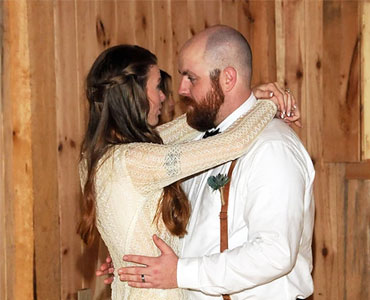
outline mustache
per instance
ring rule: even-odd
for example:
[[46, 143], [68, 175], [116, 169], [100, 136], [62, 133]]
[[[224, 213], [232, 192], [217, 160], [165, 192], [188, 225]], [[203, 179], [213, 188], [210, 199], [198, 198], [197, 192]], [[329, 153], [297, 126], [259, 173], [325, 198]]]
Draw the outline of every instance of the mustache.
[[186, 96], [181, 96], [180, 99], [181, 102], [186, 105], [190, 105], [194, 104], [193, 105], [197, 103], [191, 98]]

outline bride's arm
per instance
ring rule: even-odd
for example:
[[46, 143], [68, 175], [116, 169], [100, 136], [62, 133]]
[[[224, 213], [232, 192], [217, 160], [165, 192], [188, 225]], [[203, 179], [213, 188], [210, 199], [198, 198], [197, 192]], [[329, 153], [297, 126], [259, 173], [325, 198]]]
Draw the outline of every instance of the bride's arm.
[[165, 145], [145, 143], [132, 143], [126, 148], [125, 155], [126, 167], [133, 183], [141, 192], [148, 193], [168, 185], [180, 179], [237, 158], [246, 152], [249, 147], [272, 119], [276, 112], [276, 105], [270, 101], [258, 101], [252, 109], [244, 116], [240, 118], [227, 130], [223, 133], [218, 135], [197, 141], [193, 141], [170, 145]]
[[170, 144], [182, 142], [191, 140], [195, 138], [200, 133], [188, 125], [186, 121], [186, 115], [184, 114], [173, 120], [173, 121], [158, 126], [156, 129], [159, 133], [165, 145], [166, 144]]

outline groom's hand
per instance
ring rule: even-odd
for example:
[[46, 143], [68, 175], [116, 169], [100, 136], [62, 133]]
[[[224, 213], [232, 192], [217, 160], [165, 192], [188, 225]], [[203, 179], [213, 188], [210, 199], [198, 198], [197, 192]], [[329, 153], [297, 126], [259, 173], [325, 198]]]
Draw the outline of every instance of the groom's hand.
[[155, 288], [168, 289], [177, 287], [177, 266], [178, 258], [172, 249], [165, 242], [155, 235], [154, 235], [152, 239], [161, 252], [161, 255], [157, 257], [151, 257], [136, 255], [126, 255], [122, 258], [126, 261], [140, 264], [144, 266], [125, 267], [120, 268], [118, 272], [121, 281], [127, 281], [129, 286], [140, 288]]

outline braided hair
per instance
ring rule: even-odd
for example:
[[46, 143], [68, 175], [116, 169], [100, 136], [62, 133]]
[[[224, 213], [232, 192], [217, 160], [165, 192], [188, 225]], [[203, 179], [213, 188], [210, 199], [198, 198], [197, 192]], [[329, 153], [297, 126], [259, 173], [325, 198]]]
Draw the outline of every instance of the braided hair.
[[[91, 67], [86, 80], [86, 96], [89, 103], [89, 116], [87, 130], [82, 145], [80, 159], [86, 161], [87, 171], [87, 179], [83, 190], [82, 203], [82, 217], [78, 228], [78, 232], [86, 244], [91, 244], [96, 236], [95, 179], [98, 161], [107, 153], [109, 148], [115, 145], [137, 142], [145, 142], [163, 144], [162, 139], [154, 128], [148, 124], [147, 119], [149, 108], [149, 103], [146, 92], [146, 87], [149, 71], [152, 66], [157, 64], [156, 56], [142, 47], [130, 45], [119, 45], [107, 49], [100, 54]], [[158, 207], [155, 219], [157, 220], [161, 215], [167, 229], [174, 235], [183, 236], [186, 232], [186, 227], [190, 214], [190, 207], [187, 199], [178, 182], [164, 188], [163, 196], [159, 201]]]

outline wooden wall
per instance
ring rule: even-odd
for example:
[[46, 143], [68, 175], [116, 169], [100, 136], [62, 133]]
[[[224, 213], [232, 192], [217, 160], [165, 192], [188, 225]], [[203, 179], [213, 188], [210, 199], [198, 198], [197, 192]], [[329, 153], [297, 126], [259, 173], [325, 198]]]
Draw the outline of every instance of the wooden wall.
[[[77, 291], [83, 288], [95, 289], [94, 299], [103, 299], [107, 296], [101, 280], [95, 281], [94, 275], [99, 247], [85, 249], [75, 232], [78, 215], [80, 190], [77, 169], [79, 148], [86, 122], [86, 105], [83, 91], [85, 74], [96, 56], [105, 48], [120, 43], [132, 43], [146, 47], [158, 55], [160, 66], [174, 76], [174, 91], [178, 82], [176, 60], [180, 46], [196, 32], [208, 26], [219, 23], [230, 25], [242, 32], [250, 42], [254, 53], [254, 83], [277, 81], [291, 89], [300, 103], [304, 128], [297, 131], [312, 156], [317, 172], [315, 189], [316, 205], [316, 224], [314, 238], [314, 262], [315, 300], [364, 299], [368, 298], [370, 162], [370, 125], [370, 3], [366, 1], [279, 0], [273, 1], [169, 0], [133, 1], [115, 0], [97, 1], [16, 0], [0, 2], [0, 39], [2, 52], [0, 91], [0, 299], [77, 299]], [[181, 106], [177, 104], [176, 113], [181, 114]]]

